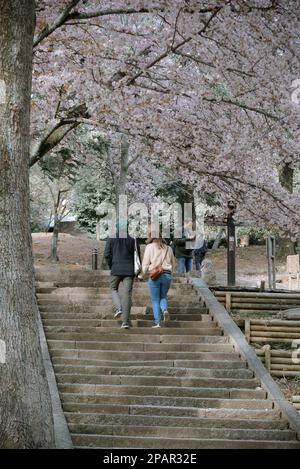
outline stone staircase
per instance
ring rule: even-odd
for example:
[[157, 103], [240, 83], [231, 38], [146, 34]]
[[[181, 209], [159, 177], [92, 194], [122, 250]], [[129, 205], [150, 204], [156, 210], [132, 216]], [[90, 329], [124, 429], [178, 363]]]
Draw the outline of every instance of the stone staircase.
[[62, 403], [74, 446], [80, 448], [213, 448], [300, 448], [295, 431], [291, 430], [288, 424], [248, 367], [203, 305], [198, 292], [182, 278], [175, 278], [169, 295], [170, 305], [170, 321], [160, 329], [151, 329], [153, 324], [147, 283], [135, 283], [132, 313], [132, 329], [120, 330], [121, 321], [114, 320], [107, 271], [94, 273], [83, 272], [54, 283], [39, 282], [37, 292], [40, 311]]

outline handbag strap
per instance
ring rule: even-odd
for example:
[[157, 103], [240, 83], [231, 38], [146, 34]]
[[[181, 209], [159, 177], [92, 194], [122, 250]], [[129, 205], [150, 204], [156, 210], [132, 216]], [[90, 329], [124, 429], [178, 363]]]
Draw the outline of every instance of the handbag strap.
[[140, 256], [137, 245], [137, 238], [134, 238], [135, 242], [135, 251], [140, 262], [141, 262]]
[[161, 267], [164, 262], [166, 258], [169, 248], [169, 247], [170, 246], [166, 245], [166, 252], [162, 261], [162, 262], [160, 263]]

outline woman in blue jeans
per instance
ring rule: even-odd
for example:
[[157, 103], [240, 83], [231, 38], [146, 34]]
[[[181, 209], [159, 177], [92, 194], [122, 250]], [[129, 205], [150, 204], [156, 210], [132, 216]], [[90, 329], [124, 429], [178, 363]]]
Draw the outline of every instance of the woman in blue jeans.
[[142, 267], [144, 275], [160, 265], [163, 267], [163, 272], [158, 279], [154, 281], [149, 277], [148, 282], [149, 285], [155, 324], [153, 328], [159, 328], [162, 320], [166, 321], [169, 319], [167, 295], [172, 281], [172, 272], [174, 271], [176, 262], [172, 249], [167, 244], [165, 240], [161, 237], [157, 238], [150, 238], [146, 247], [143, 260]]

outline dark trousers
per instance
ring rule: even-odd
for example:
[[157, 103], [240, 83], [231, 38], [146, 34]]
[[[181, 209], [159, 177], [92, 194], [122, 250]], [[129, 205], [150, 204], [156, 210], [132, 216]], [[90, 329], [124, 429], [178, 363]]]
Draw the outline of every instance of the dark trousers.
[[[111, 278], [110, 285], [112, 296], [113, 304], [116, 311], [122, 310], [122, 316], [123, 322], [128, 323], [130, 319], [130, 314], [132, 302], [132, 293], [133, 283], [134, 277], [128, 276], [120, 276], [112, 275]], [[119, 286], [122, 281], [123, 283], [123, 294], [121, 299], [118, 290], [119, 290]]]
[[205, 257], [206, 252], [201, 249], [203, 248], [201, 248], [194, 251], [195, 260], [195, 264], [196, 270], [200, 270], [201, 266], [202, 263]]

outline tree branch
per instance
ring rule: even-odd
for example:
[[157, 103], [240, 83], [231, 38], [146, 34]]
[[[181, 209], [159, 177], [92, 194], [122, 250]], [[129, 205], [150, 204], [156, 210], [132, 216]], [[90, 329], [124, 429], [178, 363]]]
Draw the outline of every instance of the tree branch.
[[175, 41], [177, 30], [177, 26], [180, 14], [182, 10], [182, 9], [181, 7], [178, 11], [177, 15], [176, 16], [174, 28], [173, 38], [172, 41], [171, 47], [172, 49], [175, 43]]
[[[152, 13], [160, 11], [160, 12], [164, 9], [160, 7], [147, 8], [143, 7], [141, 8], [117, 8], [113, 9], [101, 10], [94, 12], [84, 12], [80, 13], [78, 12], [74, 12], [69, 15], [68, 20], [74, 19], [79, 20], [92, 18], [111, 15], [122, 15], [139, 14]], [[212, 7], [203, 8], [196, 11], [202, 14], [209, 13], [215, 10], [217, 8], [214, 6]], [[189, 8], [185, 8], [184, 11], [189, 12]]]
[[223, 103], [228, 104], [242, 108], [242, 109], [254, 112], [270, 118], [277, 121], [280, 121], [280, 117], [276, 116], [276, 115], [264, 110], [265, 109], [257, 108], [253, 107], [241, 102], [232, 100], [230, 99], [223, 99], [225, 98], [220, 99], [203, 97], [203, 100], [209, 102], [213, 102], [211, 103], [218, 104]]
[[44, 133], [41, 139], [33, 144], [31, 149], [30, 156], [30, 168], [41, 159], [47, 153], [60, 143], [65, 136], [80, 124], [75, 118], [70, 121], [66, 120], [60, 120], [54, 125], [48, 128]]
[[[174, 46], [165, 48], [165, 51], [153, 60], [141, 70], [140, 70], [135, 74], [131, 77], [129, 79], [126, 84], [128, 86], [133, 84], [136, 80], [138, 78], [147, 70], [151, 68], [168, 56], [170, 53], [174, 53], [180, 48], [189, 42], [195, 37], [192, 35], [179, 42]], [[204, 24], [202, 28], [194, 35], [200, 35], [204, 33], [208, 27], [212, 20], [213, 20], [223, 7], [224, 5], [219, 7], [215, 7], [209, 11], [214, 11], [209, 18]]]
[[45, 27], [34, 39], [33, 47], [35, 47], [41, 43], [46, 37], [50, 36], [53, 32], [64, 24], [68, 19], [71, 11], [81, 0], [71, 0], [69, 4], [67, 5], [65, 9], [54, 21], [50, 27], [48, 24]]
[[280, 197], [273, 193], [265, 186], [260, 185], [255, 182], [249, 181], [233, 173], [228, 172], [203, 170], [197, 170], [189, 165], [178, 157], [177, 160], [179, 165], [189, 169], [189, 171], [193, 172], [199, 175], [217, 177], [222, 180], [226, 181], [229, 180], [237, 182], [254, 189], [258, 189], [272, 199], [278, 206], [282, 210], [283, 208], [287, 210], [288, 213], [293, 213], [299, 220], [299, 212], [295, 210], [290, 206], [283, 201]]

